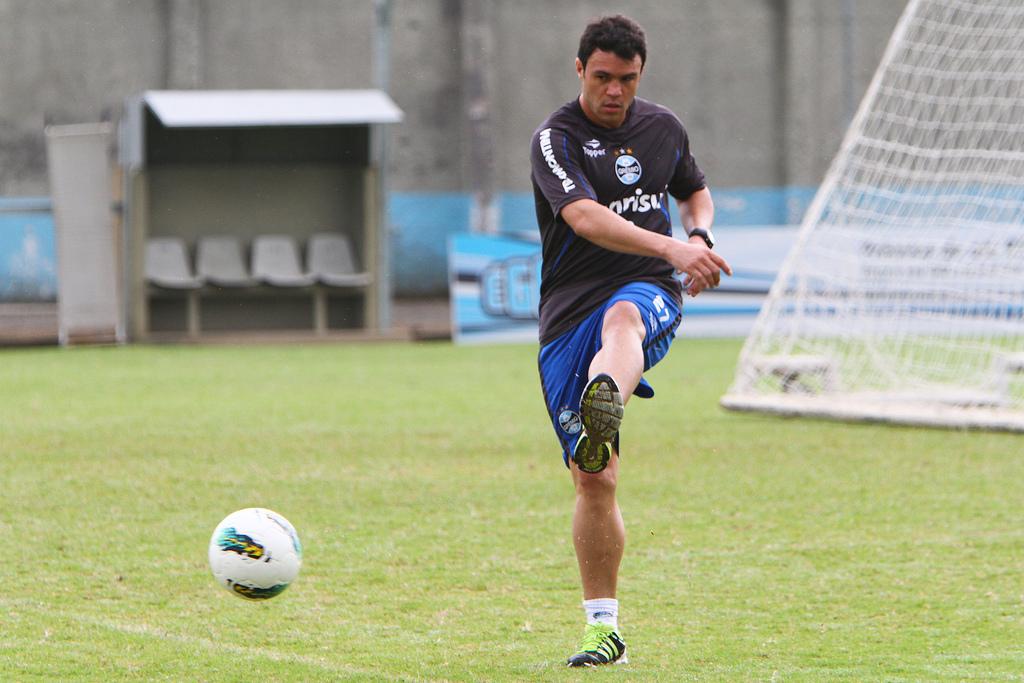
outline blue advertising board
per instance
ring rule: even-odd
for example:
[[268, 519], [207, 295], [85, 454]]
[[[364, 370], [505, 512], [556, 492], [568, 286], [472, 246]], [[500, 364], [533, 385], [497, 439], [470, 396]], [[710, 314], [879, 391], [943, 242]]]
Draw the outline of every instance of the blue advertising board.
[[56, 299], [57, 285], [53, 219], [48, 199], [11, 199], [0, 200], [0, 302], [27, 301], [52, 301]]
[[536, 240], [472, 234], [456, 234], [449, 241], [449, 271], [453, 337], [457, 343], [536, 341], [541, 267], [540, 243]]

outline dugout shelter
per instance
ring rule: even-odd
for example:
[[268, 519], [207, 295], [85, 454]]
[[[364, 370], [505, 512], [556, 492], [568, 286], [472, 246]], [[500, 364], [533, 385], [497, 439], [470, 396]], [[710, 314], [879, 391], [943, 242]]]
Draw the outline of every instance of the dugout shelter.
[[188, 338], [224, 333], [303, 330], [323, 335], [342, 330], [382, 333], [390, 318], [387, 239], [383, 208], [383, 125], [401, 121], [402, 113], [385, 93], [375, 90], [147, 91], [127, 99], [121, 123], [119, 147], [124, 187], [125, 315], [131, 338], [138, 340]]

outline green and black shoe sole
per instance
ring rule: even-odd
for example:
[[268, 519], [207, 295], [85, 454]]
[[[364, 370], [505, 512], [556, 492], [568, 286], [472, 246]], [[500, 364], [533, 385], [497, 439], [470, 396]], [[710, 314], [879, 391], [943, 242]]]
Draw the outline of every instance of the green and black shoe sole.
[[573, 460], [582, 472], [595, 473], [602, 471], [607, 465], [610, 459], [612, 448], [611, 443], [618, 432], [624, 412], [622, 396], [617, 385], [611, 376], [603, 373], [594, 377], [588, 384], [582, 393], [580, 405], [580, 414], [584, 432], [578, 441], [573, 454]]

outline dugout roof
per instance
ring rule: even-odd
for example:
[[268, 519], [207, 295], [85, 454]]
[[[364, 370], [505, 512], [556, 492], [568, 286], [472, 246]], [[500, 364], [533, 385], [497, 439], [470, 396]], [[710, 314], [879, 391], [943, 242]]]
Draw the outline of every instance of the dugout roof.
[[365, 126], [401, 122], [403, 113], [386, 93], [376, 90], [151, 90], [128, 98], [121, 126], [120, 155], [122, 164], [130, 169], [146, 164], [145, 119], [147, 109], [164, 128], [175, 129], [282, 128], [328, 126]]
[[376, 90], [220, 90], [194, 91], [146, 91], [142, 98], [166, 127], [211, 127], [343, 125], [401, 122], [402, 113], [386, 93]]

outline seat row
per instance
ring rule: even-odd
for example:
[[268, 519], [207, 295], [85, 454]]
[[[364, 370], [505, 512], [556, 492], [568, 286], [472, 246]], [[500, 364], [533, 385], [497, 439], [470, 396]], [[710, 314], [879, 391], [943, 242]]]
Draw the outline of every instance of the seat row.
[[176, 237], [154, 237], [147, 240], [145, 255], [145, 277], [148, 283], [158, 288], [172, 290], [192, 290], [210, 286], [222, 288], [249, 288], [263, 285], [284, 288], [299, 288], [320, 285], [336, 288], [359, 288], [371, 284], [372, 274], [360, 270], [349, 239], [341, 233], [316, 233], [306, 241], [304, 268], [299, 244], [294, 237], [286, 235], [264, 235], [253, 238], [248, 260], [241, 239], [233, 236], [203, 236], [196, 241], [195, 266], [193, 270], [188, 247], [183, 239]]

